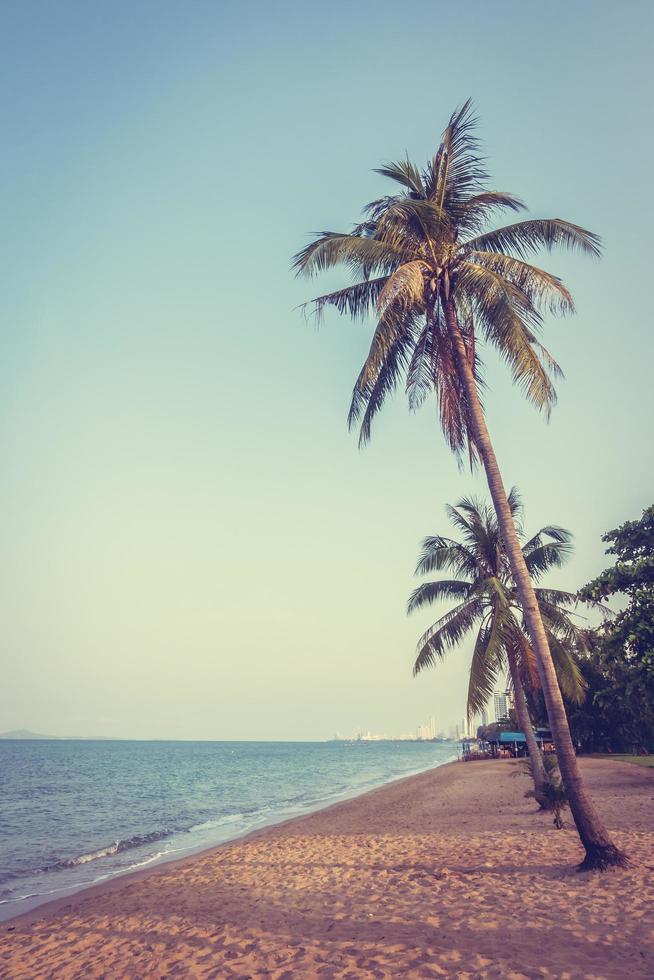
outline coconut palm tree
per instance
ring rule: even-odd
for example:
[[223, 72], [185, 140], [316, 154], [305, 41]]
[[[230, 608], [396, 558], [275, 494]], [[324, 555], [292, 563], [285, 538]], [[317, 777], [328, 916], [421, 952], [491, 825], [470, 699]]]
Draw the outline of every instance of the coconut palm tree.
[[[518, 721], [525, 735], [529, 752], [536, 799], [542, 805], [549, 803], [547, 788], [549, 781], [528, 710], [524, 684], [539, 685], [534, 658], [495, 513], [488, 505], [466, 498], [447, 510], [450, 521], [461, 533], [461, 541], [439, 536], [425, 538], [416, 569], [416, 575], [448, 570], [457, 577], [421, 583], [412, 593], [408, 603], [409, 614], [435, 602], [457, 599], [456, 605], [436, 621], [419, 639], [413, 675], [438, 662], [468, 634], [477, 630], [470, 669], [467, 702], [468, 717], [481, 712], [495, 689], [498, 676], [509, 672], [514, 692]], [[579, 703], [584, 699], [584, 683], [576, 659], [576, 648], [584, 647], [584, 632], [575, 625], [570, 608], [576, 601], [576, 595], [561, 590], [537, 588], [535, 592], [562, 690], [570, 700]], [[537, 581], [551, 568], [560, 567], [569, 554], [571, 535], [565, 529], [551, 525], [543, 528], [521, 547], [532, 581]], [[507, 497], [512, 516], [519, 529], [523, 506], [514, 487]]]
[[470, 101], [451, 116], [437, 152], [422, 171], [407, 159], [385, 165], [378, 171], [401, 187], [399, 192], [373, 201], [364, 210], [364, 219], [349, 232], [322, 232], [294, 257], [297, 274], [313, 275], [342, 263], [354, 274], [355, 281], [312, 302], [318, 317], [329, 305], [358, 319], [373, 311], [378, 319], [368, 355], [355, 384], [349, 416], [350, 425], [361, 422], [361, 443], [370, 438], [371, 422], [401, 378], [405, 378], [410, 406], [417, 407], [429, 393], [436, 395], [443, 433], [453, 451], [483, 465], [532, 645], [572, 814], [586, 853], [581, 869], [599, 868], [624, 862], [583, 784], [545, 630], [486, 423], [479, 391], [483, 386], [480, 340], [496, 348], [527, 398], [547, 414], [555, 402], [554, 380], [561, 370], [538, 338], [544, 312], [565, 313], [573, 310], [572, 296], [559, 278], [527, 261], [532, 253], [561, 246], [598, 257], [601, 245], [598, 236], [564, 219], [527, 219], [493, 229], [488, 224], [499, 211], [521, 211], [525, 206], [513, 194], [487, 189], [488, 176], [477, 139]]

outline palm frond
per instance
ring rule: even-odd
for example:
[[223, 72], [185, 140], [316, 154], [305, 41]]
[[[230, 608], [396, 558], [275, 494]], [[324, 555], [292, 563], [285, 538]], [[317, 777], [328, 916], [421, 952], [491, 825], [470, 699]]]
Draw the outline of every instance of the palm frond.
[[417, 655], [413, 670], [414, 676], [424, 669], [435, 665], [438, 660], [443, 658], [448, 650], [456, 647], [464, 636], [471, 630], [484, 613], [479, 600], [475, 598], [461, 604], [443, 616], [424, 633], [418, 642], [417, 649]]
[[560, 279], [540, 268], [513, 257], [496, 252], [465, 249], [463, 253], [468, 260], [489, 270], [518, 288], [536, 308], [546, 308], [554, 314], [574, 313], [574, 302], [571, 294]]
[[[453, 345], [442, 318], [441, 309], [437, 308], [433, 313], [429, 312], [425, 323], [421, 329], [408, 365], [405, 385], [410, 408], [416, 411], [432, 391], [436, 395], [440, 425], [447, 443], [461, 463], [464, 451], [468, 450], [472, 465], [476, 460], [476, 450], [470, 428], [466, 395], [456, 365]], [[475, 349], [474, 338], [464, 326], [463, 332], [471, 367], [479, 387], [483, 387], [480, 359]]]
[[410, 409], [416, 411], [422, 404], [427, 396], [435, 388], [435, 376], [434, 372], [435, 350], [433, 342], [433, 328], [429, 319], [422, 328], [408, 364], [405, 389], [407, 394]]
[[465, 250], [475, 250], [514, 254], [520, 258], [525, 258], [544, 247], [550, 252], [553, 248], [560, 247], [581, 251], [594, 257], [601, 256], [602, 243], [599, 236], [577, 225], [559, 218], [552, 219], [530, 219], [482, 234], [464, 243]]
[[539, 587], [534, 590], [538, 600], [559, 607], [566, 607], [578, 605], [578, 596], [574, 593], [558, 589], [546, 588]]
[[385, 164], [381, 167], [374, 170], [374, 172], [391, 179], [404, 186], [407, 190], [423, 198], [425, 193], [420, 172], [418, 168], [411, 162], [408, 159]]
[[525, 543], [522, 549], [524, 554], [526, 555], [543, 544], [544, 537], [550, 537], [554, 542], [569, 543], [573, 540], [573, 533], [564, 528], [557, 525], [547, 525], [542, 528]]
[[470, 498], [463, 498], [455, 506], [447, 504], [445, 508], [450, 523], [462, 533], [469, 548], [475, 546], [477, 539], [477, 529], [481, 523], [481, 517], [478, 512], [474, 501]]
[[511, 595], [506, 583], [502, 581], [498, 575], [489, 575], [483, 578], [483, 591], [489, 598], [494, 608], [497, 608], [504, 615], [513, 622], [513, 615], [511, 611]]
[[461, 204], [457, 211], [457, 225], [459, 229], [469, 232], [479, 230], [496, 211], [510, 210], [515, 212], [525, 210], [526, 206], [520, 199], [509, 193], [497, 191], [484, 191], [470, 197]]
[[454, 214], [457, 207], [472, 195], [483, 190], [483, 185], [488, 176], [484, 159], [480, 154], [480, 142], [475, 132], [478, 120], [473, 113], [472, 101], [468, 99], [462, 106], [453, 113], [443, 134], [439, 149], [423, 175], [423, 182], [428, 197], [438, 201]]
[[[363, 447], [370, 439], [373, 420], [383, 406], [387, 397], [395, 391], [399, 381], [406, 369], [411, 347], [411, 338], [407, 334], [397, 338], [392, 344], [374, 378], [362, 385], [358, 379], [353, 392], [348, 419], [349, 428], [353, 427], [358, 418], [361, 418], [359, 437], [359, 448]], [[367, 369], [365, 365], [362, 373]]]
[[[486, 621], [485, 636], [481, 637], [480, 650], [475, 643], [470, 670], [467, 701], [467, 713], [469, 718], [483, 710], [493, 692], [498, 674], [506, 669], [506, 649], [515, 627], [509, 608], [497, 603], [492, 606]], [[478, 633], [482, 633], [483, 626]]]
[[529, 687], [536, 690], [540, 688], [540, 680], [536, 657], [530, 642], [524, 631], [517, 624], [514, 636], [514, 650], [517, 656], [517, 664], [518, 668], [521, 672], [521, 677], [526, 680]]
[[547, 637], [558, 680], [563, 694], [571, 701], [578, 704], [582, 703], [585, 697], [586, 684], [572, 646], [564, 641], [544, 623]]
[[[452, 340], [440, 317], [435, 317], [432, 326], [433, 375], [434, 387], [437, 395], [439, 416], [442, 431], [448, 446], [462, 465], [463, 453], [467, 449], [472, 468], [477, 459], [477, 452], [469, 422], [469, 417], [467, 397], [456, 364], [456, 360]], [[473, 332], [464, 327], [462, 333], [469, 363], [479, 387], [484, 386], [480, 371], [481, 363], [476, 351]]]
[[541, 593], [538, 599], [539, 608], [544, 625], [550, 632], [555, 633], [560, 640], [572, 649], [576, 646], [583, 631], [572, 619], [574, 614], [564, 608], [559, 604], [550, 602]]
[[390, 368], [388, 380], [392, 380], [394, 388], [399, 376], [399, 372], [405, 361], [412, 343], [415, 326], [415, 317], [406, 315], [403, 311], [388, 306], [379, 319], [372, 338], [368, 354], [355, 384], [348, 419], [350, 429], [360, 417], [369, 401], [373, 390], [386, 365]]
[[387, 307], [377, 326], [368, 355], [354, 386], [348, 417], [348, 425], [351, 429], [360, 419], [359, 447], [363, 446], [370, 440], [372, 421], [383, 406], [387, 397], [394, 392], [400, 380], [406, 373], [417, 330], [416, 321], [419, 313]]
[[490, 507], [473, 498], [466, 497], [461, 500], [453, 507], [446, 508], [451, 523], [460, 529], [469, 549], [475, 554], [479, 575], [493, 575], [499, 573], [501, 558], [499, 527], [494, 513]]
[[538, 581], [542, 575], [551, 569], [562, 567], [569, 558], [573, 550], [570, 543], [553, 541], [544, 543], [539, 547], [534, 548], [524, 555], [528, 571], [533, 581]]
[[466, 600], [470, 598], [474, 588], [471, 583], [459, 580], [442, 580], [432, 582], [422, 583], [411, 593], [407, 606], [408, 615], [433, 603], [449, 599]]
[[427, 574], [448, 569], [459, 575], [464, 575], [471, 578], [476, 577], [477, 567], [475, 555], [465, 546], [450, 538], [439, 536], [433, 536], [424, 538], [421, 552], [415, 570], [415, 574]]
[[515, 523], [519, 524], [524, 512], [524, 507], [519, 489], [515, 486], [511, 487], [507, 496], [507, 503], [508, 501], [510, 511]]
[[480, 714], [484, 709], [496, 688], [497, 678], [502, 669], [503, 651], [502, 645], [499, 641], [499, 634], [492, 631], [486, 623], [481, 625], [474, 645], [469, 675], [467, 699], [467, 715], [469, 720], [476, 714]]
[[388, 280], [387, 275], [357, 283], [318, 297], [304, 304], [300, 308], [307, 312], [309, 307], [320, 323], [326, 306], [332, 306], [341, 314], [347, 314], [354, 319], [362, 319], [376, 307], [380, 294]]
[[412, 244], [414, 251], [418, 250], [421, 243], [423, 255], [429, 254], [424, 243], [439, 244], [446, 240], [450, 241], [453, 233], [449, 212], [433, 200], [419, 199], [411, 197], [390, 198], [384, 207], [376, 209], [377, 234], [385, 239], [390, 239]]
[[530, 402], [548, 415], [556, 400], [556, 393], [551, 377], [560, 375], [560, 368], [538, 341], [532, 328], [540, 324], [540, 316], [524, 294], [514, 285], [484, 267], [465, 262], [460, 268], [459, 287], [463, 289], [474, 306], [487, 339], [498, 351], [500, 355], [511, 367], [514, 381]]
[[356, 272], [363, 272], [366, 278], [372, 275], [381, 273], [387, 275], [404, 262], [421, 256], [402, 247], [399, 242], [391, 242], [388, 238], [382, 241], [361, 235], [332, 232], [321, 232], [317, 238], [294, 256], [292, 267], [298, 275], [312, 276], [342, 263]]
[[400, 266], [388, 277], [384, 286], [379, 294], [377, 302], [377, 310], [382, 315], [389, 306], [394, 305], [400, 309], [406, 308], [417, 309], [424, 307], [425, 301], [425, 277], [429, 272], [429, 268], [423, 260], [415, 260]]

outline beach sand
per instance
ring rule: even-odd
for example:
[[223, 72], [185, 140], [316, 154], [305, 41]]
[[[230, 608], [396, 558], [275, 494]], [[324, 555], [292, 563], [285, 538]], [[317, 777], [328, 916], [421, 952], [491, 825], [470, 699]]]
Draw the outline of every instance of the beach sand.
[[565, 830], [555, 831], [550, 815], [537, 813], [534, 802], [523, 797], [530, 784], [517, 762], [499, 761], [450, 764], [196, 856], [78, 894], [0, 926], [0, 978], [75, 978], [252, 977], [288, 978], [487, 977], [629, 978], [654, 977], [654, 771], [618, 762], [591, 759], [580, 761], [591, 792], [619, 844], [630, 854], [631, 867], [602, 874], [578, 874], [574, 868], [583, 855], [567, 812]]

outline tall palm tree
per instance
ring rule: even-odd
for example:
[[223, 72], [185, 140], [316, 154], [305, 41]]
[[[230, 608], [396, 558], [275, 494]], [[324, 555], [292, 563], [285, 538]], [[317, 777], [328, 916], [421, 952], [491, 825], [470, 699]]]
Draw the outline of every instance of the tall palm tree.
[[444, 436], [455, 454], [469, 453], [471, 462], [482, 462], [535, 655], [545, 701], [571, 808], [586, 855], [580, 868], [599, 868], [624, 862], [583, 784], [544, 627], [485, 420], [480, 394], [483, 381], [479, 345], [480, 339], [496, 348], [511, 368], [514, 380], [537, 407], [548, 414], [555, 400], [553, 380], [561, 370], [537, 337], [544, 311], [563, 313], [573, 311], [572, 296], [559, 278], [526, 261], [532, 252], [560, 246], [599, 256], [601, 240], [593, 233], [562, 219], [527, 219], [489, 230], [488, 223], [497, 212], [523, 210], [524, 204], [512, 194], [486, 189], [488, 177], [476, 136], [470, 101], [451, 116], [437, 152], [422, 171], [407, 159], [385, 165], [378, 171], [401, 186], [401, 192], [372, 201], [364, 210], [364, 219], [349, 232], [322, 232], [294, 257], [297, 274], [311, 275], [343, 263], [357, 281], [312, 301], [317, 316], [329, 305], [356, 318], [374, 311], [378, 320], [368, 356], [355, 384], [349, 418], [351, 424], [361, 420], [361, 442], [369, 438], [372, 419], [404, 376], [410, 404], [415, 408], [430, 392], [436, 395]]
[[[467, 702], [468, 717], [481, 712], [495, 689], [498, 676], [510, 672], [518, 720], [526, 738], [537, 801], [542, 805], [548, 800], [546, 790], [548, 779], [527, 706], [524, 684], [538, 684], [534, 658], [495, 513], [490, 506], [465, 498], [454, 507], [446, 507], [450, 521], [461, 533], [462, 541], [440, 536], [425, 538], [415, 574], [429, 574], [435, 571], [451, 571], [455, 578], [424, 582], [412, 592], [408, 604], [409, 613], [434, 603], [455, 599], [457, 604], [441, 617], [423, 634], [418, 643], [414, 674], [433, 666], [472, 631], [477, 630], [470, 669]], [[576, 595], [560, 590], [539, 588], [535, 591], [562, 690], [571, 701], [582, 702], [584, 695], [584, 683], [576, 659], [576, 648], [584, 647], [584, 633], [572, 620], [570, 606], [576, 603]], [[547, 525], [521, 547], [532, 581], [536, 581], [551, 568], [560, 567], [569, 554], [571, 534], [563, 528]], [[514, 521], [519, 527], [523, 508], [514, 487], [507, 497]]]

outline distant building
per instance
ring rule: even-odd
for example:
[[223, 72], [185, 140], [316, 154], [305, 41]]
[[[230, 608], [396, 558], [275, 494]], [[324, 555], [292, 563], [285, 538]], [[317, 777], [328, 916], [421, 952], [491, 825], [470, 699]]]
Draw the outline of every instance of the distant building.
[[512, 691], [508, 690], [494, 692], [493, 701], [495, 721], [500, 721], [509, 717], [509, 713], [513, 705], [513, 700]]
[[462, 720], [460, 728], [460, 737], [466, 739], [475, 739], [478, 725], [475, 719], [476, 715], [469, 719], [466, 715]]
[[419, 740], [432, 740], [436, 738], [436, 722], [434, 717], [431, 717], [427, 723], [418, 725], [416, 732], [416, 738]]
[[[449, 737], [457, 740], [464, 739], [476, 739], [478, 729], [482, 726], [487, 726], [489, 722], [489, 714], [487, 706], [481, 712], [475, 714], [470, 717], [464, 716], [459, 724], [455, 726], [451, 726], [449, 730]], [[497, 692], [497, 696], [507, 697], [509, 707], [512, 707], [512, 699], [509, 692]], [[503, 701], [500, 706], [500, 710], [505, 711], [505, 705]]]

